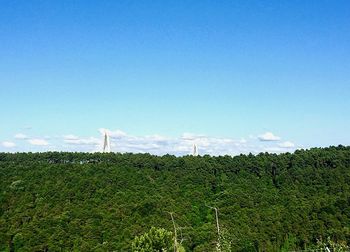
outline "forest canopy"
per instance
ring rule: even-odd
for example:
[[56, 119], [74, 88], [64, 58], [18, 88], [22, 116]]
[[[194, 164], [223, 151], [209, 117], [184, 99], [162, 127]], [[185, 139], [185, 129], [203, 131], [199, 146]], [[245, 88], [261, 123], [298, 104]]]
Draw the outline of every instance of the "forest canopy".
[[44, 153], [0, 153], [0, 251], [130, 251], [135, 237], [140, 237], [153, 226], [171, 232], [175, 229], [169, 212], [173, 215], [179, 243], [187, 251], [214, 251], [218, 238], [214, 207], [218, 209], [219, 226], [233, 251], [274, 251], [312, 248], [322, 241], [330, 241], [346, 245], [350, 240], [350, 147], [338, 146], [326, 148], [315, 148], [308, 150], [298, 150], [293, 153], [276, 154], [262, 153], [255, 155], [224, 156], [214, 157], [208, 155], [195, 157], [191, 156], [177, 157], [171, 155], [157, 156], [146, 154], [48, 152]]

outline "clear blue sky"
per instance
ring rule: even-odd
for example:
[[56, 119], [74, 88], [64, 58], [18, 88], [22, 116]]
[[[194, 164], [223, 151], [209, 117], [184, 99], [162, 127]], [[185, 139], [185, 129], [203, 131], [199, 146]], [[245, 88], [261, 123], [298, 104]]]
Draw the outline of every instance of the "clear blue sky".
[[[271, 132], [282, 139], [304, 147], [350, 144], [350, 1], [295, 0], [291, 1], [212, 1], [168, 1], [162, 0], [136, 1], [30, 1], [0, 0], [0, 142], [13, 142], [18, 150], [26, 150], [14, 135], [20, 133], [37, 138], [60, 136], [72, 134], [82, 137], [99, 137], [98, 128], [119, 129], [136, 136], [157, 135], [177, 137], [186, 132], [221, 138], [241, 139]], [[8, 150], [2, 145], [0, 151]]]

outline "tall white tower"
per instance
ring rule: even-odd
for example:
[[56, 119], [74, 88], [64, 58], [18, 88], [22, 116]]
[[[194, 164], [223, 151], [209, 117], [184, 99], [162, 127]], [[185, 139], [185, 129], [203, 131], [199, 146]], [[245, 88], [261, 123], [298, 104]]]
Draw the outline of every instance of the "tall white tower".
[[110, 139], [108, 134], [106, 130], [105, 132], [104, 137], [103, 149], [103, 153], [109, 153], [111, 151], [110, 144]]
[[196, 144], [194, 142], [193, 147], [193, 151], [192, 155], [194, 156], [198, 156], [198, 148]]

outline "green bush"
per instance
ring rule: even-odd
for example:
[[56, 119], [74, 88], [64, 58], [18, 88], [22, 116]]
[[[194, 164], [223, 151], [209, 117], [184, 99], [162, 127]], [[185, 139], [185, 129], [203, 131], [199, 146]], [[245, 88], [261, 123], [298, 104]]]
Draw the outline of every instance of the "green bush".
[[132, 243], [132, 251], [135, 252], [157, 252], [155, 251], [164, 252], [168, 252], [174, 250], [173, 243], [174, 242], [172, 232], [166, 230], [162, 228], [160, 228], [152, 227], [148, 232], [140, 236], [135, 237]]

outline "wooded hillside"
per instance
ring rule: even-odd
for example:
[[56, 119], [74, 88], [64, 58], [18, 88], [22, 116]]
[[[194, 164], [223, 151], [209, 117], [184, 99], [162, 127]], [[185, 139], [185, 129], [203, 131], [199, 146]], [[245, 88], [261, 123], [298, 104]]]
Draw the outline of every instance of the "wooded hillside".
[[339, 146], [322, 149], [299, 150], [292, 154], [268, 154], [212, 157], [208, 156], [196, 157], [190, 156], [178, 157], [167, 155], [160, 157], [147, 154], [55, 153], [24, 153], [12, 154], [0, 153], [0, 251], [59, 251], [63, 250], [90, 251], [130, 251], [132, 238], [147, 231], [153, 226], [172, 231], [173, 226], [169, 212], [172, 212], [178, 231], [178, 237], [186, 251], [214, 251], [217, 238], [215, 219], [215, 212], [209, 206], [217, 207], [219, 211], [219, 222], [226, 239], [232, 242], [233, 251], [278, 251], [284, 248], [297, 249], [311, 248], [320, 240], [329, 238], [335, 242], [344, 243], [350, 240], [350, 147]]

